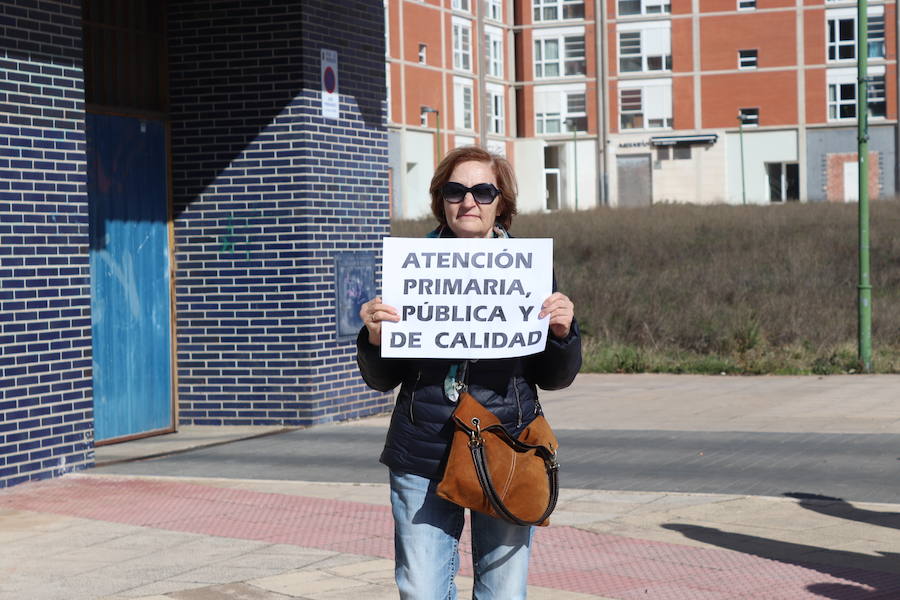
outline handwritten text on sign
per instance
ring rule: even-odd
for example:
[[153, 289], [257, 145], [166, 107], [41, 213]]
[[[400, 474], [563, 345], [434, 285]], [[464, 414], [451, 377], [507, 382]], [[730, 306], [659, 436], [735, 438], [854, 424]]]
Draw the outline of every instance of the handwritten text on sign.
[[538, 319], [542, 303], [552, 292], [552, 239], [472, 239], [384, 238], [383, 267], [383, 301], [397, 309], [401, 317], [400, 323], [384, 322], [382, 332], [382, 357], [451, 358], [504, 358], [528, 355], [544, 351], [548, 331], [548, 318]]

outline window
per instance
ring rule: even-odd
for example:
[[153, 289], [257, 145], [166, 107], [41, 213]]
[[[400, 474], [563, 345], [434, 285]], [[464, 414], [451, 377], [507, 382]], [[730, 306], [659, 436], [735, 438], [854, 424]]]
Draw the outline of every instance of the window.
[[672, 118], [671, 78], [639, 81], [620, 81], [619, 96], [620, 129], [631, 129], [672, 128]]
[[[165, 6], [158, 2], [146, 2], [139, 5], [101, 2], [78, 2], [74, 6], [82, 6], [84, 41], [84, 90], [87, 102], [99, 105], [165, 112], [167, 102], [166, 87], [162, 82], [168, 81], [163, 24], [165, 20]], [[49, 41], [49, 32], [43, 35]], [[4, 89], [3, 95], [5, 103], [6, 94]]]
[[670, 0], [618, 0], [618, 12], [620, 16], [641, 15], [668, 14], [671, 12], [671, 7]]
[[[856, 60], [856, 32], [857, 26], [856, 9], [832, 9], [827, 11], [827, 52], [829, 61]], [[871, 58], [885, 58], [885, 24], [883, 10], [883, 6], [875, 6], [869, 11], [867, 19], [868, 25], [868, 53]]]
[[583, 85], [568, 86], [548, 86], [535, 89], [536, 134], [549, 135], [562, 133], [566, 131], [587, 131], [586, 96]]
[[799, 168], [797, 163], [765, 163], [768, 182], [769, 201], [777, 203], [788, 201], [795, 201], [799, 200]]
[[755, 48], [751, 50], [738, 50], [738, 69], [755, 69], [758, 65], [758, 52]]
[[587, 131], [586, 101], [586, 93], [570, 93], [566, 95], [566, 116], [564, 120], [569, 131]]
[[418, 62], [421, 64], [427, 64], [427, 45], [419, 43], [418, 48]]
[[545, 200], [545, 210], [549, 211], [556, 210], [560, 208], [561, 191], [560, 186], [561, 181], [560, 156], [562, 147], [555, 145], [549, 145], [544, 147]]
[[455, 128], [469, 130], [473, 129], [474, 118], [473, 117], [473, 92], [472, 81], [459, 78], [454, 81], [454, 116]]
[[638, 30], [637, 32], [621, 32], [619, 35], [619, 68], [620, 72], [631, 72], [643, 70], [643, 62], [641, 56], [641, 34]]
[[488, 18], [493, 20], [503, 22], [502, 4], [502, 0], [488, 0]]
[[586, 71], [584, 36], [567, 36], [565, 37], [536, 39], [534, 43], [535, 65], [535, 78], [542, 78], [558, 77], [562, 75], [569, 76], [584, 75]]
[[738, 10], [752, 10], [756, 9], [756, 0], [738, 0], [737, 6]]
[[642, 97], [642, 91], [639, 87], [635, 89], [624, 89], [620, 90], [620, 103], [621, 129], [642, 129], [644, 126], [644, 121]]
[[454, 68], [460, 70], [471, 71], [471, 27], [469, 23], [464, 21], [455, 21], [452, 26], [453, 36], [453, 62]]
[[452, 8], [455, 10], [460, 10], [468, 12], [470, 11], [470, 5], [469, 0], [452, 0]]
[[692, 155], [691, 148], [690, 144], [676, 144], [673, 148], [673, 159], [678, 160], [690, 160]]
[[885, 23], [883, 14], [868, 16], [867, 22], [868, 26], [868, 45], [867, 43], [868, 55], [871, 58], [885, 58]]
[[855, 18], [834, 19], [829, 19], [827, 23], [828, 35], [828, 60], [833, 60], [855, 59], [855, 31], [856, 27]]
[[[857, 99], [856, 92], [857, 86], [856, 71], [853, 67], [849, 69], [833, 69], [828, 71], [827, 93], [828, 115], [829, 120], [857, 119]], [[867, 87], [867, 95], [868, 117], [873, 118], [884, 118], [886, 114], [886, 91], [884, 71], [884, 67], [874, 67], [870, 72], [870, 77]]]
[[671, 26], [669, 22], [651, 22], [619, 25], [619, 69], [621, 73], [636, 72], [646, 72], [671, 70], [672, 66], [671, 51]]
[[503, 46], [503, 36], [502, 32], [499, 28], [491, 27], [485, 27], [485, 44], [488, 54], [488, 74], [498, 78], [503, 78], [503, 61], [504, 57]]
[[739, 108], [739, 114], [740, 120], [744, 127], [751, 127], [759, 125], [759, 108]]
[[575, 75], [583, 75], [586, 73], [585, 48], [585, 41], [583, 36], [575, 36], [571, 37], [566, 37], [564, 44], [565, 50], [564, 63], [566, 76]]
[[580, 19], [584, 18], [584, 4], [583, 0], [533, 0], [533, 18], [534, 22], [576, 19]]
[[828, 83], [828, 116], [829, 120], [849, 119], [856, 119], [856, 83]]
[[489, 132], [493, 134], [503, 135], [505, 130], [504, 115], [504, 98], [503, 89], [499, 87], [489, 86], [487, 91], [490, 105], [490, 117]]
[[886, 117], [886, 85], [884, 75], [878, 77], [874, 77], [868, 82], [867, 91], [867, 101], [869, 117], [882, 118]]

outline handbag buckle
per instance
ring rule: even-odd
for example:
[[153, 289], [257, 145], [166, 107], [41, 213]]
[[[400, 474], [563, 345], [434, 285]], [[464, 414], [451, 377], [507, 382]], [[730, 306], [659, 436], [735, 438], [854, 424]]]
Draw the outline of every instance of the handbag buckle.
[[475, 429], [473, 430], [469, 430], [469, 434], [470, 438], [469, 445], [471, 447], [478, 447], [483, 445], [483, 439], [480, 428], [480, 419], [474, 416], [471, 421]]
[[552, 444], [547, 444], [552, 454], [548, 462], [548, 469], [554, 471], [558, 471], [560, 467], [557, 457], [558, 453], [555, 449], [554, 451]]

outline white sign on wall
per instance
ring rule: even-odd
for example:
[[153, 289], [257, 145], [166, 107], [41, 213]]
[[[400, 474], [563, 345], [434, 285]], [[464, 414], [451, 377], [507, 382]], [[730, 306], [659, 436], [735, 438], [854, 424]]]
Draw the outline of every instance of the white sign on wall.
[[332, 50], [321, 49], [321, 81], [322, 85], [321, 100], [322, 115], [324, 118], [337, 120], [339, 117], [339, 103], [338, 70], [337, 64], [338, 60], [337, 52]]
[[381, 352], [384, 357], [409, 358], [504, 358], [529, 355], [545, 350], [548, 331], [548, 318], [538, 319], [542, 302], [552, 294], [553, 239], [469, 239], [393, 238], [383, 239], [383, 302], [397, 309], [401, 317], [399, 323], [383, 322]]

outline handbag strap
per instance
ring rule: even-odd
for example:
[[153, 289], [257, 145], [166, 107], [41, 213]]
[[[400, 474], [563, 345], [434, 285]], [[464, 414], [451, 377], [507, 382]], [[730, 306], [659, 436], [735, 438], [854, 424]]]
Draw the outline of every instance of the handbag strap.
[[524, 520], [515, 515], [504, 503], [494, 486], [488, 469], [483, 440], [479, 431], [477, 435], [470, 436], [469, 446], [473, 459], [477, 476], [485, 495], [496, 512], [503, 518], [511, 523], [522, 526], [538, 525], [547, 519], [554, 510], [558, 499], [558, 473], [559, 465], [554, 456], [549, 459], [542, 455], [547, 473], [549, 486], [549, 494], [548, 505], [542, 516], [533, 521]]

